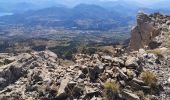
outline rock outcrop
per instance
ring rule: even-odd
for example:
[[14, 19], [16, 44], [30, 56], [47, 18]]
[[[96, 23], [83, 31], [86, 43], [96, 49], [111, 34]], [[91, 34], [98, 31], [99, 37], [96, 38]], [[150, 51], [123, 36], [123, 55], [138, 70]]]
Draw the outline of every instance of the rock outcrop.
[[[143, 49], [138, 52], [134, 52], [128, 57], [126, 53], [119, 57], [104, 56], [100, 54], [87, 55], [85, 54], [79, 54], [75, 56], [75, 64], [68, 66], [61, 66], [59, 60], [55, 54], [49, 51], [35, 52], [29, 53], [25, 53], [13, 56], [15, 59], [14, 61], [0, 67], [0, 98], [3, 100], [13, 99], [20, 100], [26, 99], [35, 100], [39, 99], [46, 100], [55, 100], [78, 99], [83, 99], [87, 100], [94, 99], [101, 99], [105, 97], [104, 93], [105, 89], [104, 84], [108, 81], [115, 81], [120, 85], [119, 91], [115, 98], [120, 99], [125, 99], [129, 98], [129, 100], [139, 100], [144, 97], [150, 99], [154, 95], [160, 97], [156, 94], [162, 91], [158, 84], [156, 89], [156, 93], [153, 93], [151, 87], [142, 80], [139, 77], [143, 70], [150, 70], [155, 72], [159, 71], [160, 76], [157, 77], [160, 83], [165, 82], [162, 78], [162, 74], [166, 74], [167, 81], [169, 77], [168, 73], [169, 68], [164, 70], [161, 64], [157, 65], [156, 62], [159, 58], [153, 54], [148, 54]], [[143, 91], [147, 96], [142, 97], [138, 94], [138, 91]], [[161, 70], [154, 70], [155, 66], [157, 68], [161, 68]], [[3, 62], [6, 58], [0, 60]]]
[[[141, 12], [141, 13], [138, 14], [137, 19], [137, 25], [132, 29], [131, 34], [130, 48], [132, 50], [139, 50], [141, 48], [147, 48], [147, 47], [151, 42], [153, 38], [161, 34], [163, 32], [161, 31], [166, 31], [166, 33], [169, 29], [169, 24], [170, 16], [162, 15], [158, 13], [156, 13], [149, 15], [145, 14]], [[152, 44], [152, 45], [156, 45], [154, 44], [156, 43]]]

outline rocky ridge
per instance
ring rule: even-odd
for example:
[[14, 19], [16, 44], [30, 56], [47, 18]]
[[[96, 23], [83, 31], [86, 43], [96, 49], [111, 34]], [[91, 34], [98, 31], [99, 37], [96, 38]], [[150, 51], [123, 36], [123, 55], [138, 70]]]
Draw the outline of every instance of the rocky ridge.
[[[0, 54], [0, 99], [5, 100], [10, 100], [8, 99], [17, 100], [74, 100], [72, 99], [81, 100], [103, 100], [101, 99], [111, 100], [169, 100], [170, 96], [170, 55], [170, 45], [169, 41], [170, 39], [168, 19], [169, 17], [158, 13], [149, 15], [142, 13], [138, 14], [138, 31], [140, 30], [144, 31], [141, 33], [143, 40], [140, 40], [139, 32], [132, 32], [132, 37], [130, 45], [130, 48], [137, 50], [129, 53], [124, 53], [116, 52], [115, 56], [107, 55], [101, 52], [94, 54], [90, 55], [84, 54], [79, 54], [75, 55], [74, 64], [65, 66], [61, 64], [61, 60], [52, 52], [48, 50], [40, 52], [35, 52], [16, 54], [6, 54], [4, 53]], [[144, 49], [144, 45], [148, 46]], [[165, 19], [165, 22], [162, 21]], [[134, 38], [137, 37], [137, 40]], [[144, 26], [148, 26], [144, 28]]]
[[[168, 32], [169, 30], [170, 20], [170, 16], [159, 14], [161, 13], [156, 13], [149, 15], [145, 14], [142, 12], [140, 12], [137, 17], [137, 25], [132, 29], [131, 34], [132, 34], [130, 45], [130, 49], [135, 50], [137, 50], [141, 48], [148, 48], [148, 45], [151, 43], [152, 39], [161, 34], [164, 32]], [[157, 45], [159, 45], [158, 43]]]

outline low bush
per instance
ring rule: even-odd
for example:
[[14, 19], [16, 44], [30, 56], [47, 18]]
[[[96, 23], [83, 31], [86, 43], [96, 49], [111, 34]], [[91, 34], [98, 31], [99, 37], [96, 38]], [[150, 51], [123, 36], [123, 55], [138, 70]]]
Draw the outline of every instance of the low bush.
[[115, 80], [114, 82], [105, 82], [104, 85], [104, 95], [106, 100], [116, 100], [117, 96], [119, 92], [120, 87], [119, 82], [118, 84]]
[[156, 75], [152, 72], [148, 71], [145, 71], [140, 74], [140, 78], [144, 81], [144, 83], [152, 88], [155, 88], [157, 85], [157, 79]]

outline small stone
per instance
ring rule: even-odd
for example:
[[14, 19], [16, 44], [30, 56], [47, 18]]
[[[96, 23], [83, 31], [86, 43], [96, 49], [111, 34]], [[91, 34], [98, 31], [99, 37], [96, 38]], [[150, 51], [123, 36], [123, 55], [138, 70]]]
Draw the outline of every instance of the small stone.
[[146, 51], [143, 49], [139, 49], [139, 54], [141, 55], [146, 54]]
[[118, 68], [118, 70], [120, 77], [124, 80], [128, 80], [128, 76], [121, 70]]
[[92, 88], [87, 86], [85, 86], [85, 90], [86, 94], [84, 98], [86, 100], [88, 98], [92, 98], [94, 96], [99, 97], [99, 95], [101, 95], [100, 91], [96, 88]]
[[88, 72], [88, 67], [84, 65], [83, 66], [82, 64], [81, 69], [84, 74], [87, 74]]
[[127, 69], [125, 67], [121, 69], [125, 74], [127, 71]]
[[137, 64], [138, 59], [135, 57], [128, 57], [125, 63], [125, 66], [129, 68], [137, 68], [138, 66], [138, 62]]
[[[2, 85], [5, 85], [6, 81], [6, 79], [2, 78], [0, 78], [0, 86], [3, 87], [5, 87]], [[0, 87], [0, 89], [1, 89], [1, 88]]]
[[126, 99], [128, 98], [128, 100], [140, 100], [140, 98], [135, 94], [134, 94], [131, 92], [127, 90], [123, 90], [122, 93], [123, 98]]
[[140, 85], [145, 85], [145, 83], [143, 81], [136, 78], [134, 78], [133, 77], [132, 82], [134, 82]]
[[91, 66], [89, 69], [89, 73], [88, 71], [89, 75], [89, 76], [91, 80], [96, 80], [94, 79], [98, 78], [98, 75], [100, 72], [99, 68], [96, 66], [92, 68]]
[[124, 66], [125, 63], [123, 62], [125, 61], [116, 57], [114, 57], [113, 60], [114, 62], [120, 64], [120, 66]]
[[67, 84], [70, 86], [75, 86], [77, 83], [73, 81], [71, 81]]
[[168, 83], [169, 86], [170, 84], [170, 76], [167, 81]]
[[83, 73], [82, 72], [80, 69], [78, 72], [78, 78], [82, 78], [80, 79], [86, 78], [86, 75]]
[[103, 60], [107, 61], [111, 61], [112, 63], [113, 59], [111, 56], [102, 56]]

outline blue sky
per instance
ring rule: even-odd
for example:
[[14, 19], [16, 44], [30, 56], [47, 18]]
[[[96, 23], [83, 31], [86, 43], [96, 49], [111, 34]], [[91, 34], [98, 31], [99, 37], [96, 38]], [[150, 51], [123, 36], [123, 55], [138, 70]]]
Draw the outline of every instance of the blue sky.
[[8, 3], [13, 2], [13, 3], [20, 2], [29, 2], [38, 4], [43, 3], [47, 4], [52, 3], [58, 3], [63, 4], [69, 6], [70, 6], [82, 3], [86, 3], [90, 4], [102, 1], [127, 1], [133, 4], [133, 2], [137, 2], [142, 4], [148, 6], [155, 4], [159, 2], [165, 2], [170, 3], [170, 0], [0, 0], [0, 2], [10, 2]]
[[[63, 4], [69, 3], [73, 3], [71, 4], [75, 3], [78, 3], [83, 2], [81, 3], [86, 2], [84, 3], [88, 2], [91, 3], [99, 1], [123, 1], [121, 0], [0, 0], [0, 1], [13, 2], [37, 2], [35, 3], [42, 2], [48, 2], [46, 1], [54, 2], [65, 3]], [[167, 0], [124, 0], [127, 1], [133, 1], [143, 3], [147, 4], [145, 3], [153, 3], [161, 1], [169, 1]]]

